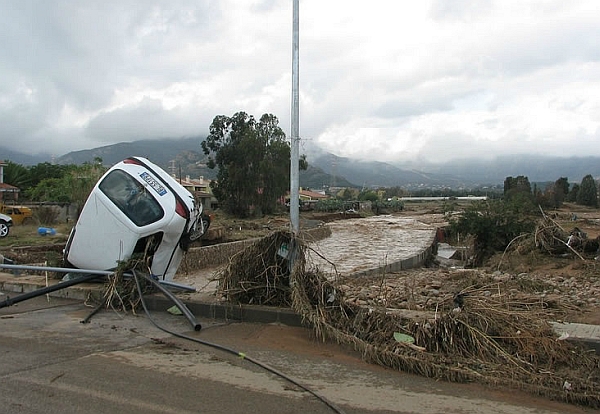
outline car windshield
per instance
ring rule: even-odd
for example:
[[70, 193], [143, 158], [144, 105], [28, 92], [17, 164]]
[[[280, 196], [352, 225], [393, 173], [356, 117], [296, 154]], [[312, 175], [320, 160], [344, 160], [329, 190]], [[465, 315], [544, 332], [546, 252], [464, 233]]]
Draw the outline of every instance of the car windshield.
[[100, 190], [136, 225], [140, 227], [150, 224], [159, 220], [164, 216], [164, 212], [159, 203], [155, 200], [151, 194], [147, 192], [144, 186], [127, 173], [121, 170], [114, 170], [107, 175], [99, 185]]

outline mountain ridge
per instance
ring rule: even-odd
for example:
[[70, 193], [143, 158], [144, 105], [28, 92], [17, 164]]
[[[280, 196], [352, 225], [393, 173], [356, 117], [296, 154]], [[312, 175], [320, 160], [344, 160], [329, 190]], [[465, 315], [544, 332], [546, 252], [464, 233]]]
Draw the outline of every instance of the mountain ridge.
[[[316, 189], [327, 187], [356, 187], [360, 188], [401, 187], [412, 189], [435, 188], [474, 188], [484, 186], [502, 185], [507, 176], [527, 176], [530, 182], [553, 182], [562, 177], [567, 177], [571, 183], [579, 182], [587, 174], [600, 178], [600, 157], [555, 157], [536, 155], [499, 156], [491, 159], [471, 159], [451, 160], [440, 164], [422, 163], [415, 168], [414, 162], [404, 166], [384, 162], [358, 160], [320, 151], [306, 157], [310, 168], [300, 172], [300, 186]], [[19, 164], [32, 165], [43, 162], [55, 162], [61, 164], [82, 164], [100, 157], [105, 165], [112, 165], [129, 156], [135, 155], [147, 157], [173, 175], [214, 179], [217, 171], [207, 168], [208, 157], [201, 150], [202, 136], [158, 140], [142, 140], [113, 144], [86, 150], [73, 151], [58, 157], [52, 157], [48, 154], [33, 156], [13, 151], [0, 147], [3, 158]]]

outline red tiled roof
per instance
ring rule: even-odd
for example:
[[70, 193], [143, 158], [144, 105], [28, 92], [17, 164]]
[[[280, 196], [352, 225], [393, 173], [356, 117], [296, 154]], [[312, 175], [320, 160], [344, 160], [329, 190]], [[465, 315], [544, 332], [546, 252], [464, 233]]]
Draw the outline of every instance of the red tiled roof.
[[0, 191], [5, 192], [20, 192], [20, 189], [17, 187], [4, 183], [0, 183]]
[[310, 197], [312, 199], [324, 199], [329, 197], [320, 193], [315, 192], [306, 190], [300, 190], [298, 194], [306, 197]]

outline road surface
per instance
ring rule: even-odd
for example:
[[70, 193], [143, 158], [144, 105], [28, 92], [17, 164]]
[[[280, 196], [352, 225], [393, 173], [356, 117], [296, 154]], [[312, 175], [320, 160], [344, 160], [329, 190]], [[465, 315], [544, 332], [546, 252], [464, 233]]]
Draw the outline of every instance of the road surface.
[[86, 324], [80, 323], [93, 309], [78, 301], [40, 297], [0, 310], [0, 412], [7, 413], [228, 413], [335, 413], [333, 408], [288, 380], [240, 357], [237, 352], [268, 366], [308, 388], [345, 413], [448, 413], [495, 413], [500, 414], [579, 413], [592, 412], [582, 408], [555, 402], [508, 390], [495, 391], [473, 384], [457, 384], [440, 382], [367, 364], [354, 352], [334, 344], [314, 341], [310, 330], [279, 325], [264, 325], [199, 319], [204, 328], [195, 333], [185, 318], [164, 312], [152, 312], [158, 323], [172, 331], [227, 347], [232, 353], [173, 336], [156, 328], [145, 314], [132, 315], [104, 309]]

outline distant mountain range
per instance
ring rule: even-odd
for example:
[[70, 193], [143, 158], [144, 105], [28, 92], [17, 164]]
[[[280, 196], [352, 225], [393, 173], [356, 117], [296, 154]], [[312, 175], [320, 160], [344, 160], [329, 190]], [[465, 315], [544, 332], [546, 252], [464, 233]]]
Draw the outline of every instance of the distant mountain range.
[[[575, 157], [567, 158], [530, 155], [521, 155], [506, 157], [498, 157], [491, 160], [472, 159], [454, 160], [441, 164], [419, 164], [417, 169], [414, 165], [408, 167], [396, 166], [389, 163], [373, 161], [364, 161], [336, 156], [330, 153], [321, 152], [307, 157], [309, 169], [300, 172], [300, 186], [319, 189], [325, 186], [373, 188], [397, 186], [410, 189], [437, 188], [469, 189], [485, 186], [501, 186], [507, 176], [528, 176], [530, 182], [553, 182], [562, 177], [567, 177], [571, 183], [579, 183], [585, 175], [590, 174], [596, 178], [600, 177], [600, 157]], [[24, 165], [33, 165], [43, 162], [54, 162], [62, 164], [82, 164], [100, 157], [105, 165], [112, 165], [131, 155], [143, 156], [150, 159], [167, 171], [177, 176], [204, 177], [212, 180], [217, 172], [206, 167], [207, 157], [201, 150], [202, 137], [189, 137], [179, 139], [145, 140], [109, 145], [88, 150], [75, 151], [53, 159], [50, 155], [33, 156], [8, 150], [0, 147], [0, 154], [3, 159]]]

